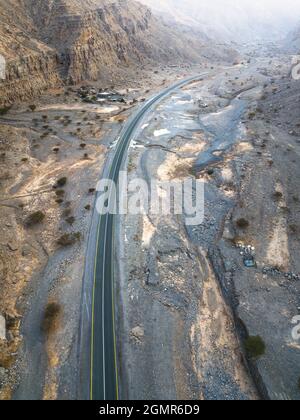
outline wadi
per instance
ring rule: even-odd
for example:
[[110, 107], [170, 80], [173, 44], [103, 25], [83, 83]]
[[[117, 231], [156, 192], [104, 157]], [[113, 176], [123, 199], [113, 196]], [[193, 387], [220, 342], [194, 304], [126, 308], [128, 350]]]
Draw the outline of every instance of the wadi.
[[[152, 0], [0, 0], [0, 400], [148, 400], [300, 400], [300, 344], [297, 331], [300, 303], [300, 181], [299, 57], [300, 43], [300, 7], [295, 1], [240, 1]], [[133, 416], [133, 408], [103, 405], [98, 414]]]

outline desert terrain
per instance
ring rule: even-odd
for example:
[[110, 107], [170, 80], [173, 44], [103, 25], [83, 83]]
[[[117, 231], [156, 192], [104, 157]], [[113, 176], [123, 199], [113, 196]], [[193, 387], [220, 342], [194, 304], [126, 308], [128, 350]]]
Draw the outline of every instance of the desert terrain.
[[184, 215], [148, 214], [115, 215], [113, 237], [114, 314], [116, 318], [116, 363], [118, 367], [118, 397], [127, 400], [299, 400], [299, 342], [293, 335], [293, 321], [299, 314], [300, 270], [299, 261], [300, 203], [298, 155], [300, 151], [299, 82], [291, 74], [293, 56], [300, 45], [297, 29], [283, 42], [247, 43], [219, 42], [197, 29], [189, 30], [185, 19], [175, 25], [133, 1], [63, 0], [53, 3], [42, 0], [35, 5], [30, 1], [1, 1], [0, 54], [7, 58], [6, 77], [0, 85], [0, 400], [71, 400], [89, 398], [84, 371], [89, 364], [89, 335], [92, 327], [91, 302], [86, 300], [94, 272], [96, 231], [99, 224], [97, 182], [110, 173], [119, 142], [135, 116], [156, 96], [179, 81], [193, 79], [163, 96], [148, 109], [130, 137], [122, 165], [130, 180], [141, 179], [150, 186], [151, 181], [180, 183], [188, 179], [202, 181], [204, 188], [204, 217], [202, 223], [187, 226]]

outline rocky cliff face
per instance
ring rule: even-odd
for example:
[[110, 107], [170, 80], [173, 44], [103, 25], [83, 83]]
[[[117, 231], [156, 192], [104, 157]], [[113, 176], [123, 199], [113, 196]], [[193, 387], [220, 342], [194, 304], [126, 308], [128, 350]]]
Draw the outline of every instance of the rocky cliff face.
[[34, 95], [42, 92], [46, 88], [58, 85], [61, 82], [58, 71], [59, 65], [56, 51], [41, 41], [37, 31], [33, 22], [27, 13], [23, 2], [12, 0], [0, 0], [0, 54], [5, 60], [5, 80], [0, 79], [0, 107], [3, 107], [17, 100], [24, 100]]
[[5, 81], [0, 82], [0, 107], [19, 99], [26, 99], [46, 88], [56, 86], [66, 80], [72, 84], [88, 79], [98, 79], [105, 75], [113, 81], [120, 69], [148, 62], [171, 62], [176, 63], [200, 61], [207, 53], [207, 39], [179, 31], [155, 17], [148, 8], [131, 0], [0, 0], [0, 18], [3, 23], [0, 28], [0, 53], [7, 59], [6, 76]]
[[37, 16], [37, 24], [43, 40], [58, 52], [64, 67], [64, 76], [68, 76], [71, 82], [75, 83], [84, 79], [95, 79], [101, 77], [102, 72], [110, 72], [113, 78], [118, 66], [131, 65], [147, 61], [197, 61], [202, 46], [199, 41], [198, 49], [187, 45], [176, 32], [162, 23], [153, 16], [149, 9], [135, 2], [124, 0], [119, 0], [115, 2], [90, 2], [82, 11], [79, 7], [82, 2], [71, 2], [61, 1], [55, 2], [50, 12], [40, 24]]

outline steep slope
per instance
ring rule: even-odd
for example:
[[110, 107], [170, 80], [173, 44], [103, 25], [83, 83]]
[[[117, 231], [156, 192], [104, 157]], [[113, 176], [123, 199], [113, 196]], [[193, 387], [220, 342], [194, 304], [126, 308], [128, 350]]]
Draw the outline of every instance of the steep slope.
[[[1, 106], [19, 99], [26, 99], [48, 87], [56, 86], [66, 80], [71, 83], [77, 83], [83, 80], [100, 78], [106, 75], [112, 80], [117, 77], [121, 69], [143, 63], [171, 63], [198, 62], [210, 56], [221, 58], [216, 48], [207, 49], [208, 39], [198, 34], [180, 30], [164, 23], [160, 18], [156, 18], [148, 8], [132, 0], [19, 0], [0, 0], [0, 44], [0, 52], [5, 58], [7, 62], [6, 80], [0, 84]], [[224, 57], [233, 60], [231, 51]]]
[[60, 82], [57, 71], [57, 59], [55, 51], [39, 40], [35, 28], [34, 24], [27, 14], [23, 4], [14, 0], [0, 0], [0, 55], [5, 58], [6, 64], [6, 79], [0, 82], [0, 105], [3, 106], [7, 103], [11, 103], [17, 98], [21, 100], [33, 95], [39, 93], [47, 87], [55, 86]]
[[109, 1], [92, 1], [85, 3], [79, 0], [61, 0], [52, 4], [42, 20], [38, 15], [34, 17], [42, 38], [49, 45], [56, 49], [65, 62], [65, 74], [74, 82], [89, 78], [95, 79], [108, 69], [114, 75], [116, 65], [128, 65], [146, 60], [167, 62], [175, 59], [181, 61], [198, 61], [202, 45], [199, 41], [187, 47], [185, 38], [181, 36], [162, 22], [154, 18], [150, 10], [139, 4], [129, 0]]

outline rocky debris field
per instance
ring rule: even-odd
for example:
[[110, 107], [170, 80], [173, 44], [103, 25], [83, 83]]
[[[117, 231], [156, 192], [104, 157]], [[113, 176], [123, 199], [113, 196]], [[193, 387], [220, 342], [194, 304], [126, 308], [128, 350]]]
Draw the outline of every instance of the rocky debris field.
[[299, 88], [289, 77], [289, 56], [246, 58], [245, 64], [218, 74], [171, 96], [157, 107], [133, 142], [128, 163], [130, 178], [141, 177], [149, 183], [151, 179], [178, 181], [194, 175], [205, 183], [205, 211], [203, 224], [187, 228], [181, 217], [145, 216], [127, 216], [123, 222], [123, 233], [119, 241], [126, 241], [121, 256], [120, 270], [123, 302], [121, 344], [129, 398], [182, 398], [187, 397], [213, 399], [299, 399], [298, 379], [299, 345], [292, 336], [293, 317], [299, 313], [299, 274], [298, 197], [299, 181], [297, 159], [298, 148], [297, 117], [292, 111], [297, 94], [290, 96], [287, 91], [297, 92]]

